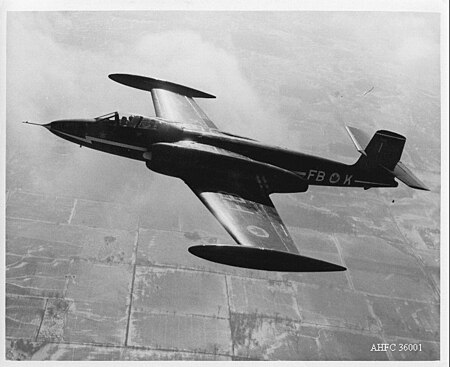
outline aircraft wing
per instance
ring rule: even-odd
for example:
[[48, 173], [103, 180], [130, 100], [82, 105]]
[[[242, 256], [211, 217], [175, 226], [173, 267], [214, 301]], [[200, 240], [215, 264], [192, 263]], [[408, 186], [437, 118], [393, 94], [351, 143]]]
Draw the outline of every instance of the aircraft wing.
[[192, 130], [209, 131], [215, 131], [217, 128], [195, 101], [194, 98], [216, 98], [213, 95], [181, 85], [166, 81], [141, 76], [126, 74], [110, 74], [109, 78], [119, 83], [138, 89], [150, 91], [152, 96], [156, 116], [172, 121]]
[[200, 182], [186, 182], [204, 204], [240, 246], [232, 245], [199, 245], [190, 247], [189, 251], [195, 255], [208, 260], [230, 265], [263, 270], [312, 272], [325, 271], [337, 271], [346, 270], [344, 267], [319, 260], [300, 255], [286, 227], [282, 221], [269, 196], [263, 192], [256, 180], [240, 184], [223, 182], [215, 182], [207, 179]]
[[192, 129], [211, 130], [217, 130], [217, 128], [195, 101], [192, 97], [179, 94], [168, 90], [160, 89], [152, 89], [152, 95], [155, 111], [157, 116], [172, 121], [179, 121], [188, 126], [189, 124]]

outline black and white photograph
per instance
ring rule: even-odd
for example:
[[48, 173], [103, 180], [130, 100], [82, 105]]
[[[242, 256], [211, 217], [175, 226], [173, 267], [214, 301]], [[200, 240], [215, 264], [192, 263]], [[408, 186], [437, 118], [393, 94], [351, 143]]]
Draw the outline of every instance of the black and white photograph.
[[68, 6], [21, 1], [5, 3], [2, 13], [3, 48], [2, 91], [4, 99], [0, 135], [3, 139], [4, 211], [2, 219], [4, 300], [3, 362], [22, 361], [414, 361], [443, 365], [448, 362], [448, 33], [448, 4], [430, 0], [430, 8], [417, 8], [417, 1], [398, 1], [405, 6], [382, 9], [328, 1], [313, 9], [286, 1], [245, 8], [234, 2], [207, 7], [203, 2], [136, 2], [80, 9], [71, 1]]

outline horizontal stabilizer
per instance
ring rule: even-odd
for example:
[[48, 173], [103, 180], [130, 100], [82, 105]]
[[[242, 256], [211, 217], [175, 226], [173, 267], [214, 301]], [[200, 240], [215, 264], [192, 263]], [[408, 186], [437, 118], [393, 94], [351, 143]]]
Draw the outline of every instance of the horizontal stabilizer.
[[394, 169], [393, 173], [396, 177], [397, 178], [407, 185], [413, 188], [427, 191], [431, 191], [406, 167], [401, 161], [399, 161]]
[[359, 129], [353, 127], [347, 126], [346, 125], [346, 129], [356, 148], [360, 153], [365, 154], [365, 149], [368, 144], [369, 144], [370, 138], [365, 132]]
[[346, 271], [345, 267], [324, 261], [296, 254], [264, 248], [234, 245], [196, 245], [190, 247], [188, 250], [191, 254], [210, 261], [233, 266], [269, 271], [292, 272], [319, 272]]
[[166, 90], [185, 96], [193, 98], [215, 98], [215, 96], [186, 86], [181, 85], [166, 81], [136, 75], [126, 74], [110, 74], [109, 78], [119, 83], [135, 88], [148, 91], [152, 91], [154, 89], [161, 89]]

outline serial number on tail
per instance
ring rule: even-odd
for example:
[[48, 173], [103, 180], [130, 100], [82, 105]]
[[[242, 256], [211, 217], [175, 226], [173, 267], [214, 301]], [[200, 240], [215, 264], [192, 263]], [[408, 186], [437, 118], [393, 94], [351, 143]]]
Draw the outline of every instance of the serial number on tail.
[[353, 182], [353, 174], [343, 174], [336, 172], [329, 173], [325, 171], [319, 170], [311, 169], [306, 172], [296, 172], [310, 182], [320, 183], [327, 184], [336, 185], [351, 186]]

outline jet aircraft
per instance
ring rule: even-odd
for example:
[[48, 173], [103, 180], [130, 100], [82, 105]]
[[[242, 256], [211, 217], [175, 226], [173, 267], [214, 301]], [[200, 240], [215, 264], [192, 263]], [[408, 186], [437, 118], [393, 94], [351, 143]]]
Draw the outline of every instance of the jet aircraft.
[[271, 193], [294, 193], [307, 191], [310, 185], [338, 187], [385, 188], [398, 186], [395, 177], [414, 189], [429, 190], [400, 160], [406, 140], [404, 136], [391, 131], [379, 130], [371, 138], [359, 129], [347, 126], [347, 131], [361, 156], [351, 165], [270, 145], [219, 130], [195, 102], [194, 98], [216, 98], [210, 94], [185, 86], [166, 81], [129, 74], [110, 74], [109, 78], [124, 85], [150, 92], [153, 101], [156, 117], [148, 117], [135, 114], [127, 115], [114, 112], [91, 119], [72, 119], [58, 120], [42, 125], [55, 135], [77, 144], [101, 151], [142, 161], [152, 171], [182, 179], [228, 232], [238, 245], [203, 244], [191, 246], [188, 251], [197, 256], [210, 261], [234, 266], [271, 271], [320, 272], [347, 270], [342, 266], [301, 255], [270, 198]]

